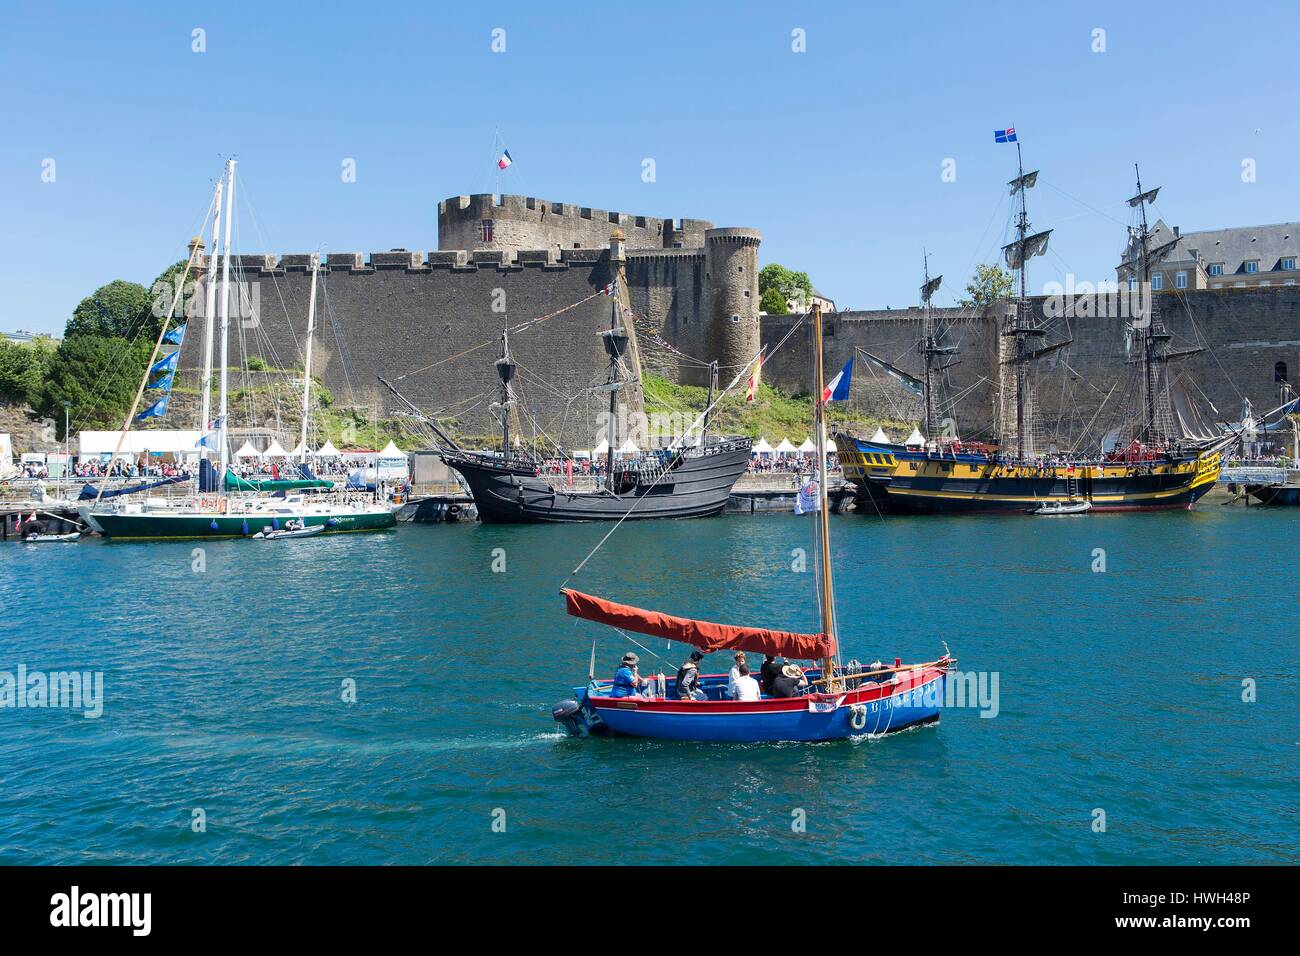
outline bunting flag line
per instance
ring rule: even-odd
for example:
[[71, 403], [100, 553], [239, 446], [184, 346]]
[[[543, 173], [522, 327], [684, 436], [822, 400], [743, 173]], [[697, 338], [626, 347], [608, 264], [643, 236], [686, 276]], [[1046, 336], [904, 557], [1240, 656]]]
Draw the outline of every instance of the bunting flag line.
[[187, 324], [180, 324], [166, 333], [163, 338], [163, 343], [172, 344], [179, 346], [183, 344], [183, 339]]
[[155, 363], [150, 369], [150, 374], [173, 372], [176, 370], [179, 356], [179, 350], [170, 353], [166, 356]]
[[173, 371], [147, 386], [148, 390], [157, 390], [169, 392], [172, 386], [175, 374]]
[[136, 416], [136, 421], [144, 421], [149, 419], [163, 417], [166, 413], [170, 395], [165, 395]]

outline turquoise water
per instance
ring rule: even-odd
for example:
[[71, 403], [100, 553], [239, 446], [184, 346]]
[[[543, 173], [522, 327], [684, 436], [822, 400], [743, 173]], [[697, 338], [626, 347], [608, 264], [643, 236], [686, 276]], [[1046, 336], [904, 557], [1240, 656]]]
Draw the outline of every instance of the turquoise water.
[[[855, 743], [742, 746], [563, 738], [548, 711], [585, 673], [594, 635], [603, 674], [629, 646], [614, 632], [564, 617], [556, 588], [607, 527], [406, 526], [395, 532], [267, 544], [237, 541], [204, 544], [205, 571], [194, 571], [194, 543], [104, 542], [0, 548], [0, 670], [102, 670], [105, 701], [99, 720], [68, 710], [0, 710], [0, 863], [554, 863], [606, 861], [675, 863], [1296, 863], [1298, 646], [1300, 619], [1294, 580], [1300, 511], [1206, 509], [1202, 512], [1069, 518], [879, 519], [848, 515], [833, 519], [841, 626], [847, 655], [930, 660], [949, 643], [963, 670], [998, 673], [998, 715], [952, 708], [937, 726]], [[573, 584], [620, 600], [721, 620], [813, 630], [811, 574], [791, 571], [792, 548], [812, 546], [809, 519], [774, 515], [624, 526]], [[653, 638], [645, 643], [677, 663], [684, 650]], [[1256, 679], [1258, 702], [1242, 702], [1242, 679]], [[341, 700], [344, 680], [356, 681], [356, 703]], [[1106, 572], [1094, 573], [1094, 549], [1105, 549]], [[195, 808], [206, 814], [206, 833], [192, 831]], [[1093, 832], [1094, 810], [1105, 811], [1105, 832]]]

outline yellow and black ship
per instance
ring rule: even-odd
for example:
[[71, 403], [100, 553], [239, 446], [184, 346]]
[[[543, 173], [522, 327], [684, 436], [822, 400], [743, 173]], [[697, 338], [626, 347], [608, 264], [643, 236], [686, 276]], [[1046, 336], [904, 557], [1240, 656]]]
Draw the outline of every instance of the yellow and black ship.
[[1219, 479], [1221, 455], [1216, 449], [1177, 455], [1130, 455], [1111, 460], [1036, 464], [1003, 460], [996, 454], [960, 450], [953, 446], [942, 449], [866, 441], [841, 432], [834, 437], [845, 479], [856, 487], [861, 510], [895, 513], [964, 513], [1027, 512], [1046, 502], [1090, 502], [1093, 511], [1129, 511], [1191, 508]]

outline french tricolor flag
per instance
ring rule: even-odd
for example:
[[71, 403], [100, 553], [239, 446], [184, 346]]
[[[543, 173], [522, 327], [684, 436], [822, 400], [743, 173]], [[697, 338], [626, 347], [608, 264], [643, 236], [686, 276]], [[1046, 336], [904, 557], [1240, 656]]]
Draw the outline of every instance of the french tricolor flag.
[[853, 361], [851, 357], [843, 368], [825, 387], [822, 394], [822, 405], [832, 400], [839, 401], [847, 400], [849, 396], [851, 383], [851, 373]]
[[502, 155], [498, 161], [498, 167], [503, 170], [509, 167], [513, 162], [508, 150], [504, 150]]

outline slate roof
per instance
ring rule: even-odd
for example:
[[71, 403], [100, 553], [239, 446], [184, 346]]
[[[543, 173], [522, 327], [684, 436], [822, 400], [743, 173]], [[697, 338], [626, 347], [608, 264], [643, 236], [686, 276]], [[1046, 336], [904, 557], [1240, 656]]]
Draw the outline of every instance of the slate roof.
[[[1300, 222], [1283, 223], [1194, 232], [1182, 232], [1177, 247], [1165, 258], [1164, 263], [1199, 259], [1207, 269], [1210, 264], [1223, 262], [1223, 275], [1245, 274], [1245, 261], [1258, 260], [1260, 275], [1280, 269], [1282, 258], [1300, 258]], [[1171, 238], [1175, 232], [1162, 220], [1157, 220], [1151, 231], [1150, 246], [1157, 246]], [[1129, 261], [1132, 255], [1131, 247], [1125, 251], [1124, 260]]]

